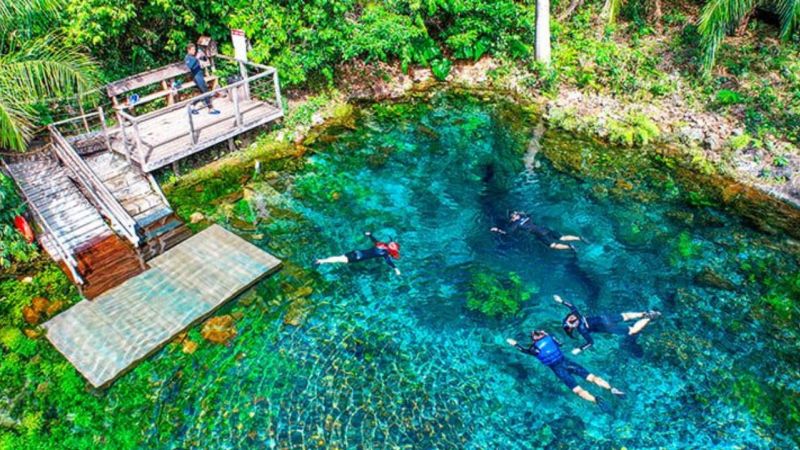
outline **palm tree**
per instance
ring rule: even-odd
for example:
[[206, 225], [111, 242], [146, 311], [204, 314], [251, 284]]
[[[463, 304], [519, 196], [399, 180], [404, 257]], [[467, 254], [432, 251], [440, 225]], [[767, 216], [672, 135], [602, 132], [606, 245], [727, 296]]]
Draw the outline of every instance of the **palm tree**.
[[63, 4], [63, 0], [0, 0], [0, 147], [23, 152], [35, 129], [36, 116], [32, 106], [49, 98], [66, 98], [85, 91], [95, 82], [95, 65], [89, 57], [76, 50], [63, 46], [59, 35], [47, 30]]
[[717, 50], [725, 36], [730, 32], [737, 29], [741, 30], [758, 5], [773, 5], [780, 16], [781, 30], [781, 39], [788, 39], [795, 30], [800, 30], [800, 0], [768, 0], [763, 2], [755, 0], [710, 0], [704, 7], [698, 25], [698, 30], [701, 36], [701, 46], [703, 50], [703, 58], [702, 63], [705, 74], [710, 73], [714, 63]]

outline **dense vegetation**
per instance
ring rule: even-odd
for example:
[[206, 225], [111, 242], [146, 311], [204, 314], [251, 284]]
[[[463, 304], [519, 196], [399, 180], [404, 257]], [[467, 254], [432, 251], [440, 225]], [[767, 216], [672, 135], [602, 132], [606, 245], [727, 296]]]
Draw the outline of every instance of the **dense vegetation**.
[[[500, 62], [492, 77], [518, 71], [524, 89], [554, 97], [564, 86], [639, 102], [679, 95], [702, 108], [741, 118], [746, 132], [731, 142], [732, 147], [767, 147], [774, 134], [800, 144], [800, 0], [783, 0], [769, 3], [778, 14], [777, 25], [753, 19], [757, 3], [728, 0], [658, 3], [658, 15], [645, 0], [553, 2], [553, 62], [548, 68], [534, 61], [535, 2], [507, 0], [212, 0], [0, 0], [0, 151], [21, 150], [39, 126], [51, 119], [50, 109], [105, 82], [179, 59], [186, 43], [205, 33], [222, 43], [227, 53], [229, 28], [243, 28], [252, 44], [251, 58], [279, 67], [283, 85], [295, 91], [323, 91], [342, 81], [339, 77], [342, 64], [358, 62], [395, 64], [405, 70], [418, 66], [430, 68], [437, 79], [445, 79], [454, 63], [492, 56]], [[48, 263], [12, 229], [13, 218], [25, 209], [10, 180], [0, 173], [0, 389], [0, 448], [20, 448], [21, 443], [42, 447], [134, 447], [142, 441], [141, 429], [109, 426], [128, 421], [102, 420], [105, 415], [120, 413], [107, 405], [125, 402], [130, 421], [138, 419], [137, 401], [152, 406], [150, 372], [164, 370], [164, 365], [148, 364], [125, 381], [128, 394], [99, 398], [88, 394], [80, 376], [44, 341], [24, 314], [34, 297], [47, 300], [36, 313], [43, 318], [78, 300], [77, 293], [56, 266]], [[778, 334], [788, 328], [794, 336], [800, 280], [796, 275], [769, 276], [772, 262], [744, 263], [741, 272], [764, 291], [752, 311], [770, 313]], [[491, 316], [513, 316], [529, 295], [516, 291], [516, 278], [476, 273], [469, 308]], [[800, 412], [785, 390], [761, 387], [745, 378], [731, 388], [748, 408], [771, 419], [771, 401], [784, 402], [789, 425], [800, 424]], [[647, 144], [659, 134], [658, 127], [643, 116], [632, 114], [612, 124], [611, 142], [627, 146]], [[698, 252], [687, 235], [676, 236], [675, 261], [688, 260]], [[197, 362], [176, 345], [168, 349], [179, 370], [190, 371]], [[216, 209], [205, 197], [180, 212], [185, 217], [195, 210]], [[220, 182], [220, 189], [238, 189], [239, 169]], [[206, 191], [186, 190], [199, 197], [216, 190], [212, 180], [206, 180]], [[698, 194], [689, 203], [708, 207], [709, 199]], [[275, 370], [285, 370], [289, 363], [276, 356]], [[162, 422], [160, 433], [170, 433], [170, 425]], [[212, 397], [221, 402], [225, 394], [215, 392]], [[726, 44], [725, 34], [738, 35]]]

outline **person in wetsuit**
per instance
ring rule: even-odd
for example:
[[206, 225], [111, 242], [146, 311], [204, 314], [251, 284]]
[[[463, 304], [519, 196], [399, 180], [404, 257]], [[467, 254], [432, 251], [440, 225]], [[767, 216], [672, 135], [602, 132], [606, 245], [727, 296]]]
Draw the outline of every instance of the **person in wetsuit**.
[[542, 330], [536, 330], [531, 333], [532, 344], [527, 348], [518, 344], [516, 340], [509, 338], [507, 342], [522, 352], [534, 356], [542, 363], [551, 369], [558, 379], [562, 381], [568, 388], [583, 399], [596, 404], [607, 413], [610, 409], [601, 397], [595, 396], [580, 386], [574, 377], [577, 376], [608, 390], [614, 395], [625, 396], [624, 392], [617, 389], [601, 378], [591, 373], [582, 366], [570, 360], [564, 356], [560, 348], [562, 344]]
[[[197, 48], [194, 43], [187, 44], [187, 53], [184, 60], [185, 65], [190, 71], [192, 79], [196, 87], [200, 90], [201, 94], [205, 94], [209, 89], [205, 80], [204, 67], [207, 63], [200, 61], [207, 58], [203, 55], [198, 56]], [[192, 104], [191, 114], [200, 114], [194, 106], [202, 101], [206, 104], [209, 114], [214, 115], [219, 115], [220, 111], [213, 108], [212, 101], [210, 96], [206, 96], [204, 99], [196, 101]]]
[[509, 234], [521, 230], [531, 233], [547, 246], [553, 249], [560, 250], [574, 250], [574, 247], [570, 244], [564, 242], [579, 241], [584, 240], [580, 237], [571, 235], [563, 235], [542, 225], [535, 224], [528, 215], [522, 212], [515, 211], [511, 213], [509, 227], [505, 230], [493, 226], [490, 231], [502, 234]]
[[[577, 355], [594, 344], [591, 333], [606, 333], [626, 336], [625, 344], [635, 356], [641, 357], [643, 352], [636, 340], [639, 334], [652, 320], [660, 315], [659, 311], [636, 312], [627, 312], [616, 315], [603, 315], [586, 317], [572, 304], [563, 300], [559, 295], [553, 295], [554, 301], [569, 308], [570, 312], [565, 317], [562, 322], [562, 328], [571, 338], [576, 330], [586, 340], [583, 345], [572, 350], [572, 354]], [[625, 322], [636, 320], [635, 324], [628, 326]]]
[[401, 274], [400, 270], [397, 268], [392, 259], [400, 259], [399, 249], [400, 247], [398, 243], [393, 241], [386, 243], [379, 241], [369, 232], [365, 232], [365, 235], [370, 238], [374, 245], [372, 248], [364, 250], [355, 250], [340, 256], [334, 256], [322, 259], [317, 259], [314, 265], [341, 263], [348, 263], [365, 261], [371, 259], [382, 257], [387, 264], [392, 268], [397, 275]]

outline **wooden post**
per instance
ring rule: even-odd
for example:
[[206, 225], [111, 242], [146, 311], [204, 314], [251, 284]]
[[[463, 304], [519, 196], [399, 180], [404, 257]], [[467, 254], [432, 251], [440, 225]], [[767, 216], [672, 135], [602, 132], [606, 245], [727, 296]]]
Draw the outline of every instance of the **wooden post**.
[[276, 106], [279, 110], [283, 111], [283, 108], [281, 95], [279, 82], [278, 73], [276, 69], [273, 73], [274, 87], [275, 90]]
[[122, 136], [123, 147], [125, 151], [126, 157], [127, 162], [130, 163], [131, 157], [131, 149], [127, 137], [127, 132], [125, 126], [125, 121], [123, 116], [117, 111], [116, 113], [120, 129]]
[[78, 105], [80, 114], [81, 114], [85, 129], [88, 134], [90, 130], [84, 109], [82, 103], [82, 97], [79, 93], [78, 96]]
[[236, 149], [235, 143], [233, 137], [227, 139], [228, 149], [230, 152], [234, 152]]
[[190, 131], [190, 139], [192, 143], [193, 146], [197, 143], [194, 126], [193, 122], [192, 111], [192, 106], [191, 103], [187, 109], [188, 118]]
[[179, 161], [174, 161], [172, 164], [172, 166], [173, 172], [176, 177], [180, 176], [179, 165]]
[[105, 119], [104, 112], [102, 107], [98, 107], [98, 113], [100, 120], [104, 137], [108, 151], [112, 151], [110, 138], [108, 132], [107, 124]]
[[172, 90], [171, 82], [172, 80], [171, 79], [169, 84], [166, 79], [161, 81], [162, 88], [164, 91], [168, 91], [167, 100], [167, 105], [170, 106], [174, 104], [174, 94]]
[[239, 61], [240, 73], [243, 81], [244, 81], [243, 85], [244, 89], [244, 100], [250, 100], [249, 80], [248, 79], [247, 68], [243, 62]]
[[238, 128], [241, 128], [243, 123], [239, 103], [239, 94], [238, 96], [239, 87], [235, 87], [230, 90], [232, 95], [233, 102], [235, 115], [235, 123]]
[[136, 140], [137, 148], [137, 153], [139, 157], [140, 161], [139, 162], [143, 168], [146, 164], [146, 156], [144, 155], [143, 148], [144, 147], [141, 139], [140, 132], [138, 127], [138, 123], [135, 119], [133, 122], [134, 132]]

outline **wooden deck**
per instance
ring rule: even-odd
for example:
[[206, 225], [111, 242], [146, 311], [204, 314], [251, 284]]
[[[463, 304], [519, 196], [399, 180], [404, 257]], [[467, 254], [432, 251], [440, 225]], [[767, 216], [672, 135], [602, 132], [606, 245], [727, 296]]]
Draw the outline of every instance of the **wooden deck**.
[[48, 226], [39, 236], [40, 243], [48, 254], [57, 261], [74, 254], [92, 243], [103, 239], [113, 234], [112, 230], [103, 219], [98, 211], [81, 192], [69, 177], [68, 169], [60, 165], [51, 151], [47, 150], [28, 157], [9, 158], [6, 162], [8, 169], [16, 181], [26, 199], [39, 214], [37, 220], [46, 221]]
[[[151, 116], [146, 116], [137, 124], [141, 147], [137, 141], [135, 133], [130, 127], [126, 128], [132, 160], [136, 162], [144, 171], [150, 172], [234, 137], [249, 130], [283, 117], [283, 112], [266, 102], [255, 100], [239, 100], [239, 106], [241, 117], [241, 124], [237, 123], [234, 104], [229, 97], [213, 99], [213, 107], [220, 111], [220, 115], [210, 115], [202, 102], [197, 105], [199, 114], [191, 115], [195, 134], [195, 141], [192, 140], [187, 108], [178, 108]], [[110, 143], [113, 151], [126, 155], [126, 150], [120, 133], [114, 133]]]
[[279, 268], [282, 262], [219, 226], [214, 225], [150, 261], [150, 269], [90, 301], [84, 300], [44, 324], [48, 338], [94, 387], [106, 387], [140, 361], [158, 350], [176, 335], [208, 316], [225, 303], [261, 279]]

